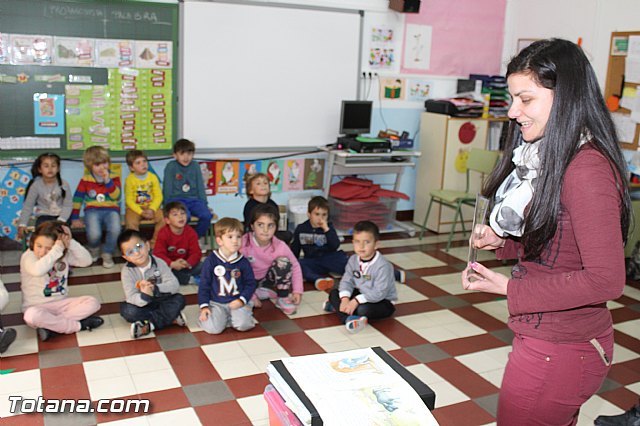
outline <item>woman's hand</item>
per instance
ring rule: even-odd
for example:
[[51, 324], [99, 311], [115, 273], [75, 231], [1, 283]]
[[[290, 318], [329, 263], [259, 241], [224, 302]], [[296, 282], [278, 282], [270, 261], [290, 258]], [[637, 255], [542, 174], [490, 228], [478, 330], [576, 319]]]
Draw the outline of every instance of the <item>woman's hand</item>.
[[476, 225], [475, 230], [478, 232], [472, 232], [469, 243], [473, 245], [473, 248], [487, 250], [494, 250], [500, 248], [502, 248], [505, 244], [506, 239], [498, 236], [489, 225]]
[[462, 273], [462, 285], [465, 290], [473, 290], [502, 295], [506, 295], [509, 278], [502, 274], [494, 272], [480, 264], [475, 262], [467, 266]]

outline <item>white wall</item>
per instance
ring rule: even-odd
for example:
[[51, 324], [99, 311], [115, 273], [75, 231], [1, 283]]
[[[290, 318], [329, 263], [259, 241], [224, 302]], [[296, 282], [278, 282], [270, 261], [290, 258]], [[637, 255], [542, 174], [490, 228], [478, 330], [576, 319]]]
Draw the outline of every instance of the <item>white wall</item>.
[[582, 45], [594, 68], [601, 86], [605, 85], [611, 32], [620, 31], [640, 31], [640, 1], [636, 0], [537, 0], [533, 2], [526, 0], [507, 0], [507, 8], [505, 22], [505, 36], [503, 54], [502, 73], [506, 72], [506, 65], [511, 57], [516, 53], [517, 40], [531, 38], [537, 39], [554, 37], [567, 39], [575, 42], [582, 36]]

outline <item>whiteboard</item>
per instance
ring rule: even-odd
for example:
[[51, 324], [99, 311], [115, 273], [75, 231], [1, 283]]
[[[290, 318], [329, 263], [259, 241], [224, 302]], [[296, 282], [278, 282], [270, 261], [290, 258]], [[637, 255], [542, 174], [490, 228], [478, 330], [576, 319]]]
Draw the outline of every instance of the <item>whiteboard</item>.
[[270, 149], [284, 147], [314, 147], [335, 142], [338, 131], [341, 100], [356, 99], [359, 74], [359, 54], [361, 18], [358, 12], [254, 5], [204, 2], [183, 2], [181, 6], [181, 86], [179, 102], [181, 136], [194, 141], [198, 149]]

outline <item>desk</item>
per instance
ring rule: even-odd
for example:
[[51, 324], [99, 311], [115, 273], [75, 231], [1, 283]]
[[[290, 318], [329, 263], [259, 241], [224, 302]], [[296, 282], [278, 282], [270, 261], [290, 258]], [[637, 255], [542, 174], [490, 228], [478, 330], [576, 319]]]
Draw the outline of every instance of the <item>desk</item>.
[[[414, 160], [422, 155], [420, 151], [405, 151], [399, 150], [388, 153], [354, 153], [343, 150], [336, 150], [325, 148], [321, 148], [329, 153], [324, 178], [324, 195], [327, 199], [329, 195], [329, 191], [333, 176], [360, 175], [385, 174], [395, 174], [394, 190], [399, 192], [402, 175], [407, 167], [415, 167], [416, 163]], [[403, 231], [408, 232], [411, 236], [415, 236], [415, 228], [396, 221], [394, 221], [393, 227], [382, 232], [394, 232]]]

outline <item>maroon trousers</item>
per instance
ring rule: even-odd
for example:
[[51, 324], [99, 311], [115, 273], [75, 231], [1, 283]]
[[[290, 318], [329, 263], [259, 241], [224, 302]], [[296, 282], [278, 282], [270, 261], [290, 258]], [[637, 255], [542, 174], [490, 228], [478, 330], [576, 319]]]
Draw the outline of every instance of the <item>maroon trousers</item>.
[[[516, 334], [513, 340], [513, 347], [505, 371], [499, 397], [497, 417], [497, 426], [528, 425], [563, 426], [576, 424], [580, 407], [599, 389], [610, 368], [591, 342], [577, 343], [554, 343]], [[613, 328], [596, 338], [606, 353], [608, 360], [612, 360], [613, 352]]]

